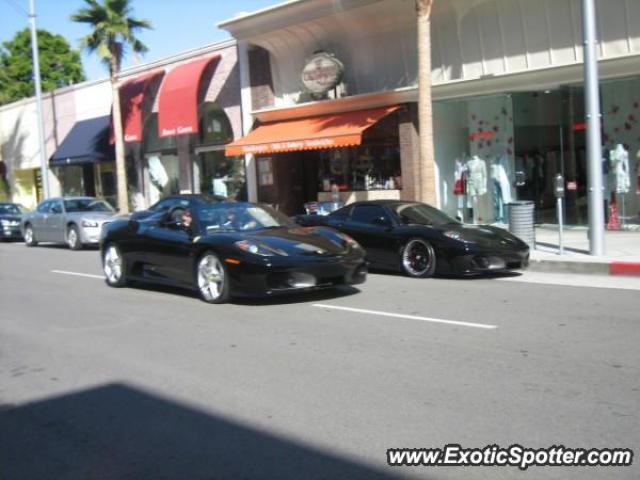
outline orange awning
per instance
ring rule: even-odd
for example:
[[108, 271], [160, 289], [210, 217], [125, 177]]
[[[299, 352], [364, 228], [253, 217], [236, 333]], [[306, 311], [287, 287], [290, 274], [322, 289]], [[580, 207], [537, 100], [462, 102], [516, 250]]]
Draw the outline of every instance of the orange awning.
[[360, 145], [362, 141], [362, 133], [387, 115], [399, 109], [399, 105], [380, 108], [348, 112], [267, 123], [260, 126], [244, 137], [226, 146], [225, 151], [225, 156], [233, 156], [247, 154], [264, 154], [293, 151], [334, 148]]

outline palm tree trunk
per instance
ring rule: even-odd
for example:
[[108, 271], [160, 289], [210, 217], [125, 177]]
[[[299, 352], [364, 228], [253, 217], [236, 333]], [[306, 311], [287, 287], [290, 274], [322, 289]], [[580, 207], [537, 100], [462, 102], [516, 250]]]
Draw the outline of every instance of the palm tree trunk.
[[432, 5], [434, 0], [416, 0], [417, 23], [418, 79], [419, 100], [418, 105], [419, 136], [420, 163], [416, 171], [419, 176], [419, 189], [417, 193], [417, 200], [429, 203], [435, 206], [437, 202], [433, 135], [432, 114], [431, 79], [431, 57], [430, 26]]
[[125, 163], [125, 150], [124, 146], [119, 87], [116, 76], [112, 74], [111, 79], [113, 106], [113, 122], [115, 142], [116, 168], [117, 190], [117, 203], [120, 213], [129, 213], [127, 185], [127, 177]]

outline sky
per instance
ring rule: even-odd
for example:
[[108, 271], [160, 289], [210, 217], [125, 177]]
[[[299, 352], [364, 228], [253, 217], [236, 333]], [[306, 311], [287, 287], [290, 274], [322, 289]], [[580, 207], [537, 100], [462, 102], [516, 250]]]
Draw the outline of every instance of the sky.
[[[138, 59], [129, 56], [124, 63], [122, 68], [154, 61], [182, 52], [230, 38], [229, 33], [216, 27], [217, 22], [229, 19], [241, 12], [251, 12], [281, 3], [281, 0], [131, 0], [134, 18], [149, 20], [154, 28], [138, 34], [141, 41], [150, 49], [145, 55]], [[85, 5], [84, 0], [35, 0], [36, 18], [37, 27], [64, 36], [74, 49], [79, 49], [79, 39], [90, 32], [88, 26], [72, 22], [69, 18], [76, 11]], [[17, 31], [29, 26], [28, 21], [29, 0], [0, 0], [0, 42], [11, 40]], [[82, 51], [82, 61], [86, 77], [89, 81], [104, 78], [108, 75], [106, 68], [95, 56]]]

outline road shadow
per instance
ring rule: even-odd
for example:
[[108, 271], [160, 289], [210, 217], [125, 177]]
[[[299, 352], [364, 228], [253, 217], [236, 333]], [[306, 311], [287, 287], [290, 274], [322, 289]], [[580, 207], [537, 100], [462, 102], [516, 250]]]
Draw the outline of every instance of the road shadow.
[[[361, 291], [353, 286], [338, 286], [340, 287], [329, 288], [304, 292], [281, 294], [270, 296], [247, 297], [241, 296], [234, 296], [230, 298], [229, 303], [237, 305], [258, 307], [265, 306], [305, 303], [323, 301], [354, 295]], [[147, 283], [133, 281], [127, 286], [130, 288], [190, 298], [194, 299], [194, 301], [202, 301], [197, 293], [193, 290], [185, 288], [166, 285]]]
[[380, 469], [365, 465], [347, 457], [327, 452], [261, 429], [202, 411], [124, 384], [109, 384], [83, 391], [75, 392], [19, 406], [10, 406], [0, 410], [0, 467], [3, 479], [63, 479], [67, 480], [124, 479], [181, 479], [197, 480], [248, 479], [273, 479], [290, 480], [335, 479], [392, 480], [405, 478], [389, 467]]
[[437, 274], [432, 277], [426, 278], [413, 278], [401, 272], [397, 271], [377, 269], [370, 268], [368, 273], [396, 277], [400, 277], [419, 282], [419, 281], [443, 279], [452, 280], [483, 280], [496, 278], [515, 277], [522, 276], [521, 272], [512, 270], [508, 271], [481, 273], [468, 275], [452, 274]]
[[39, 243], [35, 246], [28, 248], [38, 249], [43, 248], [47, 249], [62, 250], [67, 250], [76, 253], [76, 252], [91, 251], [96, 252], [100, 250], [99, 245], [84, 245], [82, 249], [75, 251], [71, 250], [66, 244], [62, 243]]

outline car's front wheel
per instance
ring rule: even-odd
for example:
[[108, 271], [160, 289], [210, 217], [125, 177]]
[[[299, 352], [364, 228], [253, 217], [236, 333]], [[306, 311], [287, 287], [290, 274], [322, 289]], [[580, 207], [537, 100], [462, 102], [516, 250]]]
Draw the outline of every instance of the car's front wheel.
[[431, 277], [435, 273], [436, 265], [436, 261], [435, 252], [433, 246], [425, 239], [415, 238], [408, 241], [403, 248], [401, 254], [401, 266], [403, 271], [409, 276], [419, 278]]
[[67, 244], [71, 250], [78, 250], [82, 249], [82, 245], [78, 228], [76, 225], [70, 225], [67, 231]]
[[203, 254], [198, 261], [196, 275], [196, 282], [199, 294], [202, 300], [209, 303], [219, 304], [227, 302], [229, 298], [229, 279], [225, 267], [220, 259], [215, 253], [208, 251]]
[[35, 246], [36, 246], [38, 242], [37, 241], [34, 234], [33, 227], [29, 224], [27, 224], [24, 229], [24, 233], [23, 235], [26, 246], [30, 247]]
[[104, 251], [103, 262], [103, 269], [107, 285], [114, 287], [123, 287], [126, 283], [126, 267], [125, 260], [119, 247], [113, 243], [107, 245]]

